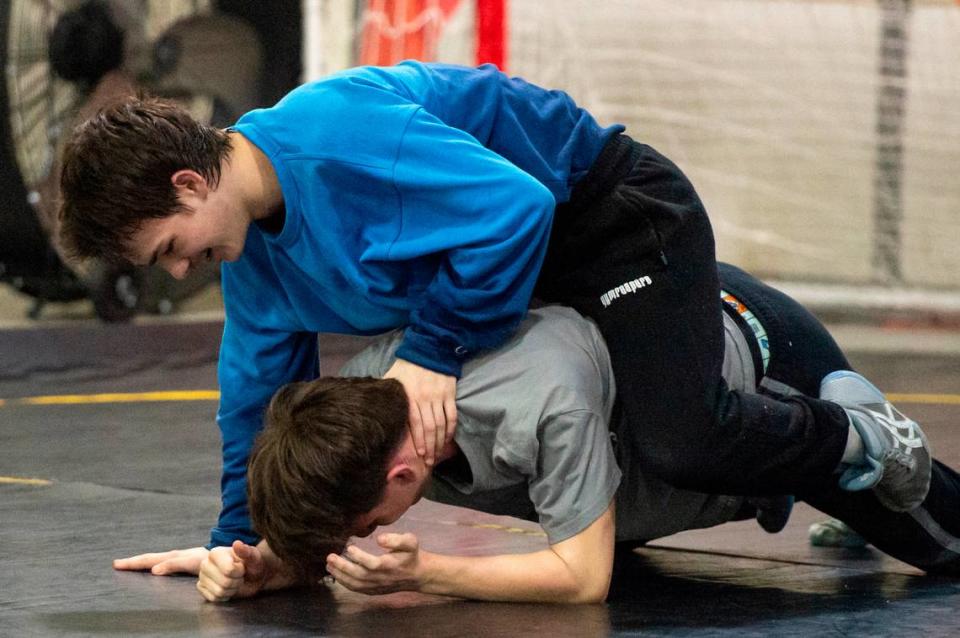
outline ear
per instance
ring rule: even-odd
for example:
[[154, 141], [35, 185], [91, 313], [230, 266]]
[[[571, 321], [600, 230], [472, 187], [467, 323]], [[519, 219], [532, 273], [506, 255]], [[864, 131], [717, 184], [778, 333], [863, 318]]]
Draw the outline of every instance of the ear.
[[209, 188], [206, 179], [196, 171], [189, 169], [182, 169], [175, 172], [171, 177], [171, 181], [176, 190], [178, 197], [183, 198], [192, 196], [195, 197], [205, 198]]
[[411, 466], [404, 462], [400, 461], [393, 464], [388, 470], [386, 479], [388, 484], [405, 485], [416, 480], [416, 474]]

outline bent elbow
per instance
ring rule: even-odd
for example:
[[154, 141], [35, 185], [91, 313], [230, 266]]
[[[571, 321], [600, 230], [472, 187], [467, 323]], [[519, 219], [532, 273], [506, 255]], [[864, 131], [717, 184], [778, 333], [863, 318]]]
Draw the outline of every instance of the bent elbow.
[[597, 604], [604, 603], [609, 593], [610, 583], [610, 579], [608, 578], [602, 582], [593, 582], [589, 579], [585, 579], [579, 583], [579, 585], [571, 594], [570, 598], [564, 602], [579, 604]]
[[535, 212], [543, 222], [548, 224], [552, 222], [556, 206], [556, 198], [550, 189], [538, 182], [540, 192], [535, 207]]
[[556, 204], [556, 198], [549, 188], [531, 175], [523, 173], [522, 181], [519, 183], [522, 189], [514, 193], [514, 198], [509, 202], [517, 206], [516, 210], [518, 214], [522, 213], [517, 219], [521, 220], [531, 230], [539, 230], [549, 226], [552, 222]]
[[601, 604], [605, 602], [607, 597], [607, 591], [594, 590], [592, 591], [578, 592], [568, 600], [563, 602], [574, 604]]
[[605, 602], [609, 593], [609, 582], [601, 587], [595, 587], [585, 593], [581, 602], [587, 604], [601, 604]]

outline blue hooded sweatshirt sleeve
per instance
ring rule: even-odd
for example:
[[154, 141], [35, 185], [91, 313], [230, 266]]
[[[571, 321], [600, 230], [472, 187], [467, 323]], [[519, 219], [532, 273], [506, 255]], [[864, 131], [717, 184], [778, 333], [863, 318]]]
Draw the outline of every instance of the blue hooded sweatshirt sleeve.
[[264, 409], [277, 389], [286, 383], [317, 378], [319, 363], [316, 333], [299, 331], [290, 306], [283, 297], [269, 294], [249, 295], [242, 282], [257, 281], [263, 291], [281, 286], [269, 264], [262, 237], [252, 230], [247, 239], [244, 259], [223, 268], [223, 286], [226, 317], [218, 367], [218, 380], [221, 390], [221, 399], [217, 419], [221, 430], [223, 459], [221, 482], [222, 509], [217, 526], [212, 531], [208, 547], [230, 545], [236, 538], [253, 545], [259, 539], [251, 527], [246, 498], [247, 462], [254, 439], [261, 429]]
[[546, 250], [555, 204], [567, 200], [574, 183], [587, 171], [605, 142], [623, 127], [602, 128], [563, 92], [549, 91], [506, 76], [495, 69], [405, 63], [392, 68], [355, 68], [294, 90], [273, 108], [252, 111], [233, 128], [261, 149], [274, 167], [284, 196], [285, 218], [282, 230], [274, 235], [252, 225], [241, 259], [223, 266], [223, 287], [227, 315], [220, 360], [221, 403], [218, 418], [224, 443], [223, 510], [210, 544], [227, 544], [235, 538], [254, 539], [246, 508], [244, 472], [249, 451], [272, 393], [286, 382], [317, 376], [316, 332], [371, 334], [407, 327], [397, 356], [432, 370], [459, 377], [462, 362], [477, 351], [502, 344], [524, 316]]
[[526, 311], [545, 252], [555, 203], [551, 192], [537, 180], [492, 151], [476, 143], [468, 133], [450, 127], [422, 109], [411, 118], [399, 151], [393, 178], [399, 195], [401, 226], [397, 237], [388, 248], [387, 259], [406, 261], [426, 255], [439, 255], [437, 270], [418, 303], [412, 307], [405, 337], [396, 356], [449, 375], [460, 376], [461, 359], [472, 353], [499, 345], [513, 332]]

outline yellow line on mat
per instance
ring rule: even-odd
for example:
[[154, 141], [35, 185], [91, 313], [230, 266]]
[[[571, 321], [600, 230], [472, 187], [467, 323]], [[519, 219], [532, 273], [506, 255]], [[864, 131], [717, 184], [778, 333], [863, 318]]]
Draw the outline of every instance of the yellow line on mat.
[[489, 529], [502, 531], [508, 533], [532, 536], [539, 536], [544, 537], [547, 535], [542, 530], [521, 528], [489, 523], [455, 523], [459, 526], [463, 526], [478, 529]]
[[17, 484], [36, 485], [41, 486], [46, 485], [50, 485], [53, 481], [42, 479], [26, 478], [10, 477], [0, 476], [0, 484]]
[[533, 536], [540, 536], [544, 537], [547, 535], [540, 529], [530, 529], [518, 527], [508, 526], [492, 523], [477, 523], [461, 521], [455, 521], [439, 520], [438, 523], [445, 525], [474, 528], [475, 529], [486, 529], [503, 531], [507, 533], [518, 534]]
[[195, 390], [193, 391], [166, 391], [135, 393], [112, 393], [81, 395], [54, 395], [27, 397], [14, 399], [0, 400], [0, 404], [55, 405], [86, 404], [121, 403], [151, 402], [164, 401], [217, 401], [220, 395], [218, 391], [210, 390]]
[[889, 401], [896, 403], [914, 403], [931, 404], [954, 405], [960, 405], [960, 395], [952, 394], [920, 394], [898, 393], [890, 393], [886, 395]]
[[[60, 405], [83, 404], [128, 403], [170, 401], [218, 401], [221, 393], [214, 390], [185, 390], [183, 391], [164, 391], [133, 393], [109, 393], [82, 395], [51, 395], [6, 399], [0, 399], [0, 407], [7, 405]], [[960, 405], [960, 395], [956, 394], [888, 393], [887, 398], [894, 403], [956, 405]]]

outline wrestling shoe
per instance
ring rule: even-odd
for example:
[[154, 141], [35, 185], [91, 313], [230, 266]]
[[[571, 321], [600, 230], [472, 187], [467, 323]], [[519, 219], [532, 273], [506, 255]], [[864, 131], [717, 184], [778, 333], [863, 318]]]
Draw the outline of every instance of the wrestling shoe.
[[929, 444], [919, 425], [896, 410], [880, 391], [859, 374], [849, 371], [837, 371], [826, 376], [821, 382], [820, 398], [836, 403], [844, 409], [851, 423], [862, 439], [865, 455], [864, 463], [859, 465], [845, 464], [841, 466], [840, 487], [849, 491], [872, 489], [881, 503], [891, 510], [899, 512], [912, 510], [922, 503], [929, 490], [932, 464]]
[[783, 530], [789, 520], [795, 501], [794, 496], [774, 496], [770, 497], [750, 497], [745, 500], [756, 509], [756, 521], [763, 530], [769, 533], [774, 534]]

